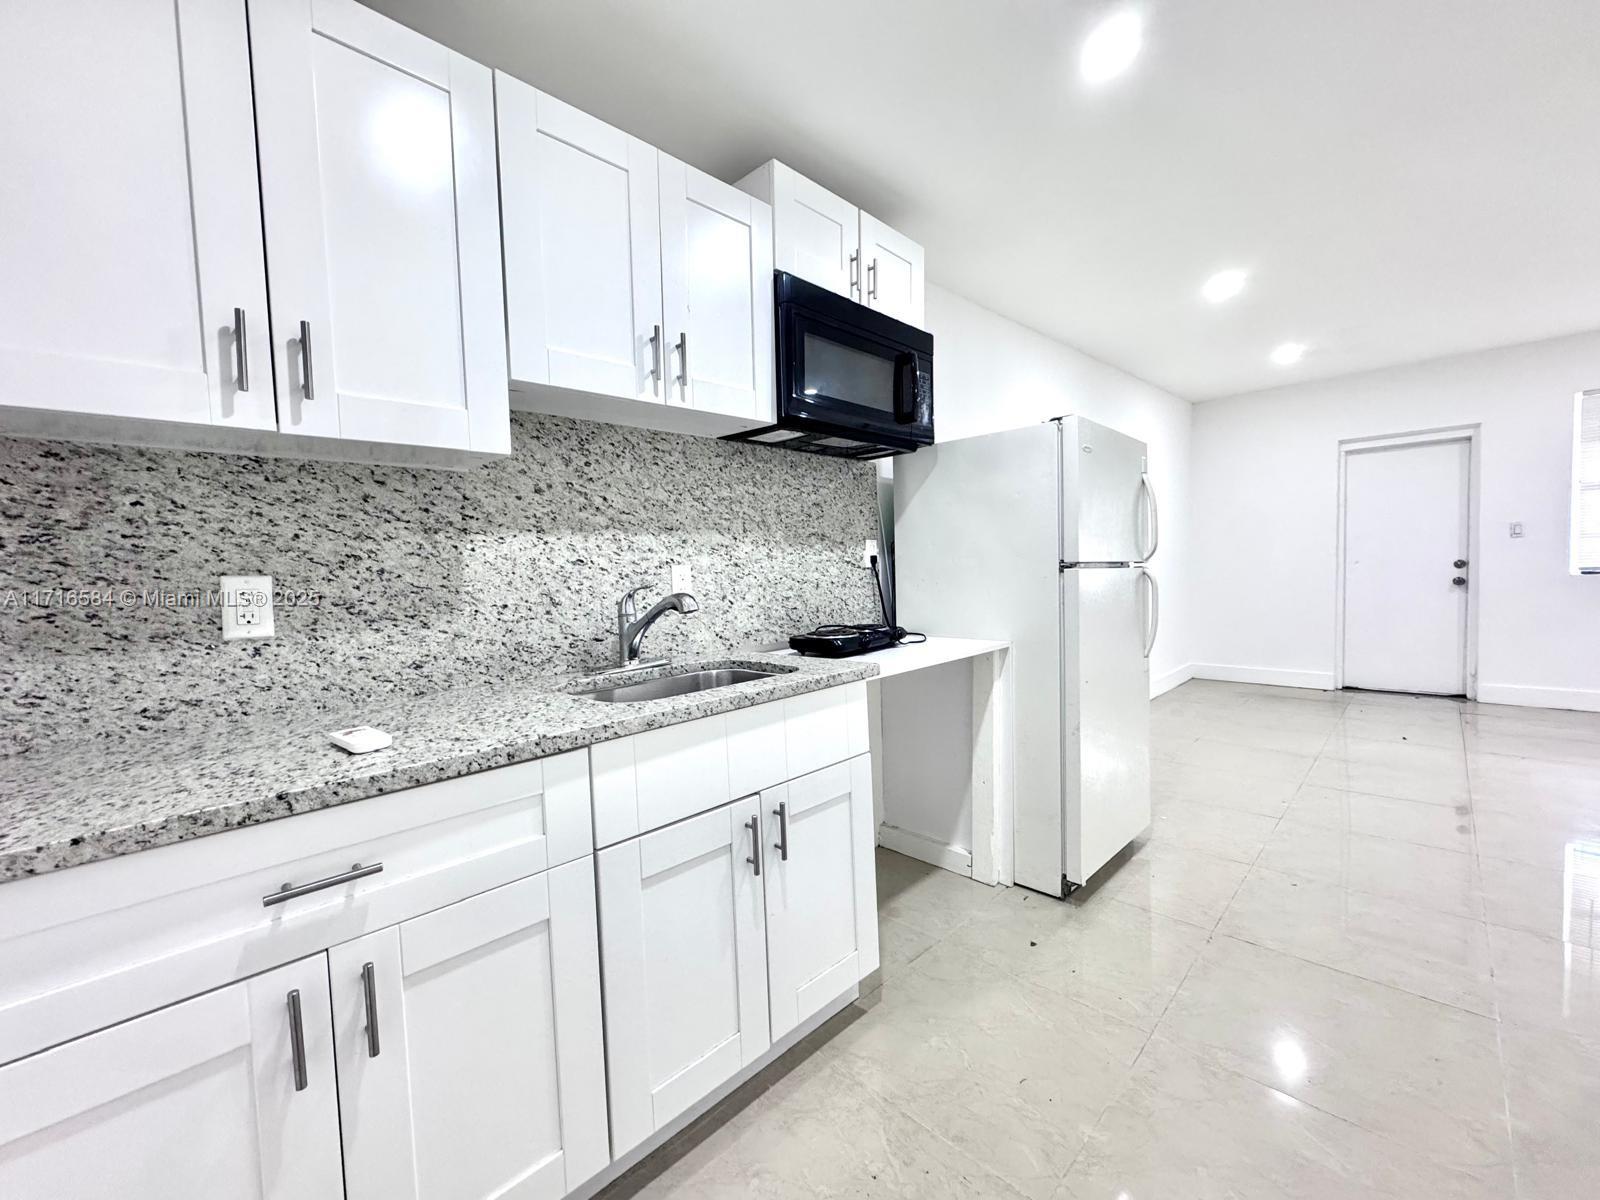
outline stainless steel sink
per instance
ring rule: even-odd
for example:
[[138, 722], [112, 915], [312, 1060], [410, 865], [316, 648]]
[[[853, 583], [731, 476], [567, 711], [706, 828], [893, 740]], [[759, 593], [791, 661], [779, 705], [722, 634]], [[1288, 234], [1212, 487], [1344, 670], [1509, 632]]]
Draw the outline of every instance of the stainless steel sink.
[[635, 683], [578, 692], [573, 694], [586, 698], [604, 702], [638, 702], [700, 692], [744, 682], [774, 677], [783, 672], [758, 670], [743, 668], [710, 669], [660, 677]]

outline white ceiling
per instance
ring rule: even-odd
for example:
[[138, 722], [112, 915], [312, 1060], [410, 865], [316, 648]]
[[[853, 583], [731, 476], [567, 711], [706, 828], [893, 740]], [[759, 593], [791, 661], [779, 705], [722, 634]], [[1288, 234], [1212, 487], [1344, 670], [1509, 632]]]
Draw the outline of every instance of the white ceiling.
[[[376, 7], [480, 60], [502, 67], [718, 176], [732, 180], [776, 156], [925, 243], [931, 280], [1192, 400], [1600, 327], [1600, 0], [789, 0], [370, 0]], [[1144, 14], [1144, 51], [1128, 74], [1093, 90], [1077, 77], [1078, 43], [1103, 15], [1128, 6]], [[1252, 270], [1240, 298], [1212, 308], [1197, 293], [1210, 273], [1234, 265]], [[1294, 368], [1271, 366], [1268, 351], [1290, 339], [1312, 347]]]

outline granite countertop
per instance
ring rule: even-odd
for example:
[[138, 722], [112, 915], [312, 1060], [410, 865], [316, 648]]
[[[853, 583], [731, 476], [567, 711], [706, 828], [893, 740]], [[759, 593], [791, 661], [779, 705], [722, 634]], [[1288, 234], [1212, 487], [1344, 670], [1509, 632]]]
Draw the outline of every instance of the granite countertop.
[[[197, 729], [83, 745], [57, 743], [0, 759], [0, 881], [22, 878], [588, 746], [598, 742], [875, 676], [879, 669], [870, 663], [742, 653], [609, 677], [564, 675], [469, 687], [294, 724], [278, 720], [243, 734]], [[687, 695], [634, 703], [605, 703], [568, 693], [579, 688], [628, 682], [670, 672], [740, 666], [781, 671], [775, 677]], [[394, 745], [374, 753], [353, 756], [331, 745], [324, 731], [350, 724], [372, 724], [393, 734]]]

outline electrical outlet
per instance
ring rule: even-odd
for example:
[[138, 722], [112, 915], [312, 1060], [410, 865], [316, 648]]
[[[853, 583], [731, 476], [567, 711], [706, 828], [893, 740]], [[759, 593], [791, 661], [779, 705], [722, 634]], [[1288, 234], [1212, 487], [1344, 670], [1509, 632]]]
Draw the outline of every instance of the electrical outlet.
[[222, 576], [220, 580], [220, 599], [222, 615], [222, 635], [224, 641], [272, 638], [275, 634], [272, 598], [272, 579], [267, 576]]
[[1512, 538], [1520, 538], [1524, 536], [1524, 528], [1522, 522], [1512, 522], [1509, 526], [1509, 536]]
[[869, 569], [873, 566], [872, 559], [879, 554], [878, 542], [874, 539], [865, 539], [861, 562], [861, 566]]
[[672, 563], [669, 569], [669, 590], [674, 593], [681, 592], [693, 594], [693, 581], [691, 568], [689, 563]]

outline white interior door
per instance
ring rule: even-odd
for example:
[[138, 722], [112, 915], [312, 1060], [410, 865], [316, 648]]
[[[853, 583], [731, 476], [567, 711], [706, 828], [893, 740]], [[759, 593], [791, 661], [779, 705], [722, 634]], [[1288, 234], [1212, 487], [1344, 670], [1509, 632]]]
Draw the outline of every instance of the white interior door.
[[774, 230], [774, 257], [775, 267], [851, 299], [862, 299], [858, 208], [781, 164], [774, 164], [772, 199]]
[[922, 246], [863, 211], [860, 215], [860, 239], [865, 304], [903, 322], [921, 327], [924, 320], [924, 252]]
[[501, 72], [496, 77], [511, 374], [514, 380], [659, 403], [665, 399], [666, 348], [662, 313], [657, 151], [651, 146]]
[[[343, 1195], [326, 959], [318, 955], [123, 1023], [0, 1068], [0, 1196], [22, 1200], [71, 1197], [75, 1200], [170, 1200], [177, 1197], [218, 1197], [292, 1200]], [[296, 1072], [296, 1037], [303, 1048], [303, 1072]]]
[[760, 794], [766, 841], [765, 891], [772, 1037], [780, 1039], [857, 983], [877, 960], [877, 940], [871, 766], [868, 756], [857, 756]]
[[763, 897], [759, 872], [764, 864], [757, 798], [751, 797], [603, 850], [596, 856], [600, 909], [612, 1150], [619, 1158], [757, 1058], [770, 1046]]
[[1061, 571], [1064, 661], [1063, 737], [1065, 746], [1064, 813], [1064, 873], [1070, 882], [1082, 884], [1151, 824], [1149, 662], [1145, 652], [1152, 639], [1152, 599], [1147, 573], [1138, 567], [1082, 567]]
[[1454, 695], [1465, 692], [1469, 565], [1470, 441], [1459, 439], [1349, 450], [1345, 455], [1343, 685], [1378, 690]]
[[771, 210], [765, 203], [667, 155], [659, 155], [662, 277], [666, 338], [670, 354], [666, 388], [667, 401], [699, 410], [769, 422], [773, 419], [773, 302]]
[[493, 82], [489, 69], [349, 0], [253, 0], [251, 14], [261, 166], [283, 429], [300, 434], [503, 453], [510, 449], [496, 173]]
[[609, 1163], [592, 859], [586, 857], [334, 948], [330, 954], [348, 1196], [380, 1198], [455, 1196], [479, 1200], [512, 1195], [533, 1200], [556, 1200]]
[[122, 0], [0, 4], [0, 163], [7, 180], [0, 194], [0, 405], [270, 429], [276, 424], [244, 0]]

